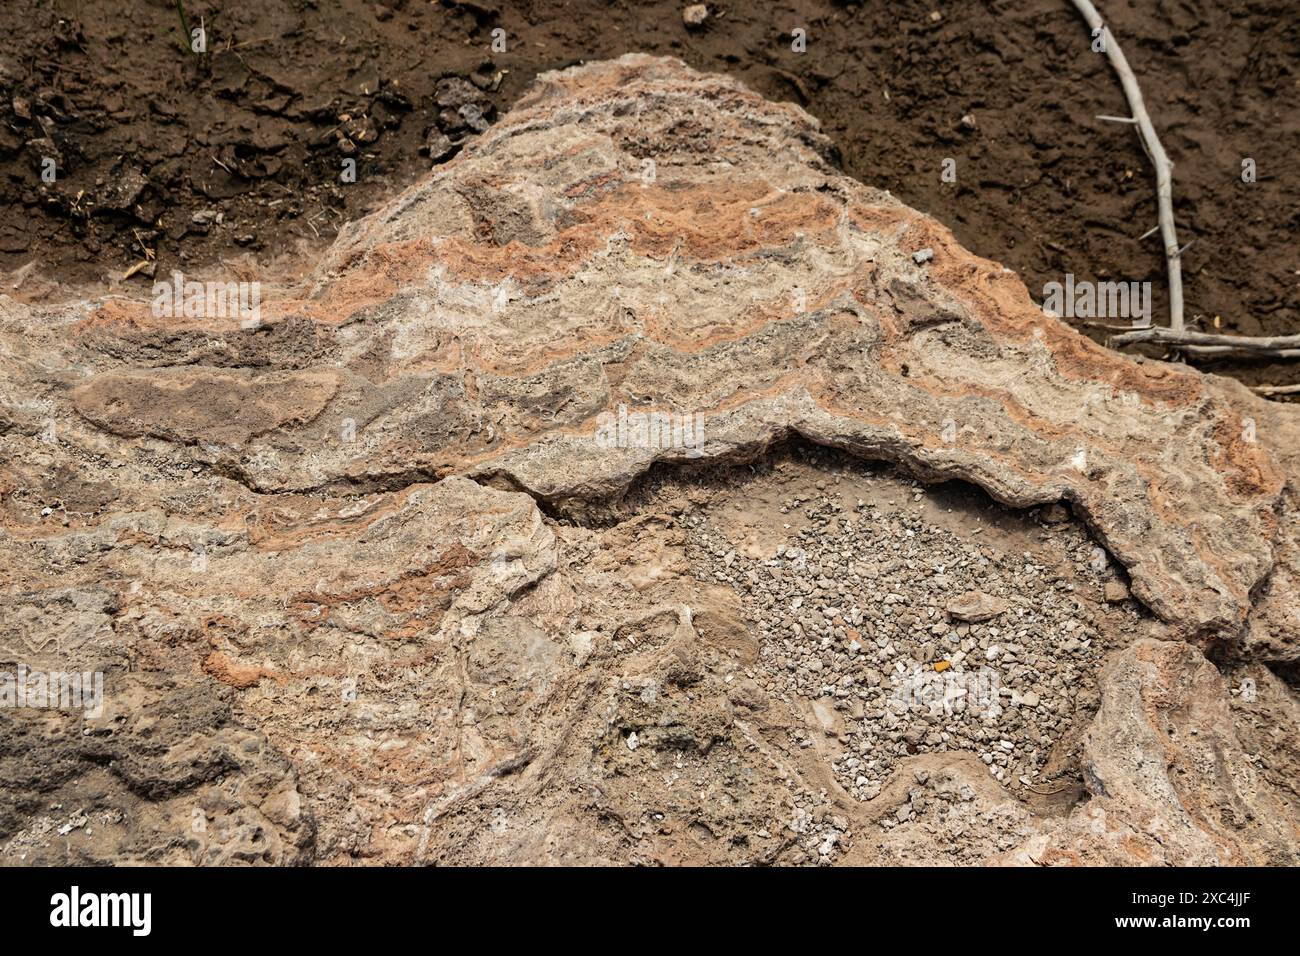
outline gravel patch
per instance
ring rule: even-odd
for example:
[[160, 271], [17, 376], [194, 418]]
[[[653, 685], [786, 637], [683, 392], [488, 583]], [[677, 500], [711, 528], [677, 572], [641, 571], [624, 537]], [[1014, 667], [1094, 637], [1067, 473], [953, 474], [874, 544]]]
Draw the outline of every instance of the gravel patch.
[[[1098, 592], [1111, 573], [1083, 528], [1053, 512], [1041, 532], [1045, 551], [1058, 556], [1053, 564], [1032, 552], [1005, 553], [980, 541], [979, 528], [964, 536], [926, 522], [920, 511], [926, 489], [910, 479], [878, 475], [864, 480], [882, 485], [892, 502], [880, 507], [860, 500], [846, 507], [831, 482], [817, 482], [817, 494], [795, 494], [783, 502], [782, 513], [791, 515], [790, 536], [764, 559], [745, 558], [706, 513], [686, 514], [687, 552], [700, 581], [728, 583], [742, 595], [749, 622], [761, 639], [761, 652], [752, 676], [768, 693], [808, 709], [817, 728], [836, 742], [833, 768], [842, 786], [861, 801], [875, 797], [902, 757], [919, 753], [967, 751], [977, 754], [993, 777], [1015, 792], [1045, 785], [1044, 768], [1081, 708], [1095, 707], [1095, 674], [1105, 651], [1094, 604], [1075, 590], [1086, 583]], [[806, 736], [794, 745], [812, 746]]]

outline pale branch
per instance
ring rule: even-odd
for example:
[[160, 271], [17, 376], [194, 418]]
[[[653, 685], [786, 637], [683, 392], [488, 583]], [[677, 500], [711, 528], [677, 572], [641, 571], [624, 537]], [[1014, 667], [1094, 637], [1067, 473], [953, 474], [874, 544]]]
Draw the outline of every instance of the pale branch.
[[1300, 349], [1255, 350], [1230, 347], [1186, 345], [1181, 347], [1181, 351], [1189, 355], [1195, 356], [1284, 359], [1293, 359], [1300, 358]]
[[1170, 329], [1180, 332], [1184, 327], [1181, 264], [1172, 208], [1172, 164], [1162, 146], [1149, 116], [1136, 78], [1121, 48], [1105, 25], [1101, 16], [1090, 0], [1071, 0], [1092, 30], [1098, 30], [1104, 41], [1106, 56], [1120, 80], [1140, 136], [1156, 172], [1159, 227], [1164, 244], [1167, 266], [1170, 306]]
[[1137, 330], [1116, 336], [1111, 341], [1114, 346], [1142, 342], [1162, 343], [1177, 347], [1189, 354], [1208, 356], [1246, 355], [1275, 358], [1300, 358], [1300, 336], [1256, 337], [1236, 337], [1186, 331], [1183, 312], [1181, 256], [1192, 243], [1179, 247], [1172, 208], [1172, 164], [1162, 146], [1149, 116], [1136, 78], [1122, 50], [1091, 0], [1071, 0], [1089, 26], [1103, 39], [1106, 56], [1119, 78], [1133, 117], [1098, 116], [1102, 121], [1133, 122], [1137, 127], [1141, 142], [1156, 171], [1157, 187], [1158, 226], [1144, 234], [1143, 240], [1158, 228], [1163, 240], [1168, 275], [1170, 327]]
[[1230, 352], [1242, 352], [1287, 357], [1295, 357], [1300, 354], [1300, 335], [1246, 337], [1206, 333], [1186, 330], [1178, 331], [1171, 328], [1154, 327], [1125, 332], [1115, 336], [1110, 341], [1115, 345], [1124, 345], [1143, 342], [1178, 346], [1204, 354], [1226, 354]]
[[1125, 332], [1110, 338], [1110, 345], [1115, 346], [1143, 343], [1168, 345], [1177, 348], [1190, 356], [1213, 357], [1243, 357], [1285, 359], [1300, 358], [1300, 335], [1265, 337], [1247, 337], [1212, 334], [1185, 330], [1179, 334], [1168, 328], [1155, 327]]

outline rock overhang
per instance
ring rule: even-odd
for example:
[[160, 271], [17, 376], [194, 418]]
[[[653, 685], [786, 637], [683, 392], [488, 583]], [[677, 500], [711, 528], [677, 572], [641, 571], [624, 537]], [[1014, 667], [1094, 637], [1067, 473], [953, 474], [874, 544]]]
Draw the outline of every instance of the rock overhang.
[[[834, 170], [816, 120], [795, 106], [769, 103], [730, 78], [696, 73], [676, 60], [632, 56], [544, 75], [511, 113], [457, 157], [343, 233], [308, 281], [264, 297], [262, 330], [208, 328], [180, 319], [158, 324], [133, 303], [109, 302], [82, 326], [94, 370], [71, 395], [75, 409], [97, 428], [188, 443], [192, 455], [264, 492], [373, 487], [456, 474], [502, 483], [550, 500], [616, 494], [655, 462], [748, 455], [790, 434], [905, 465], [928, 480], [962, 478], [1014, 507], [1068, 500], [1130, 573], [1136, 596], [1187, 636], [1224, 638], [1239, 633], [1275, 561], [1287, 476], [1268, 449], [1295, 434], [1293, 417], [1271, 410], [1232, 382], [1107, 351], [1042, 313], [1010, 270], [965, 252], [943, 225]], [[291, 372], [194, 364], [194, 339], [236, 338], [251, 343], [307, 322], [312, 326]], [[625, 447], [595, 440], [600, 417], [623, 409], [703, 417], [699, 447]], [[254, 396], [255, 421], [235, 423], [229, 403], [210, 399], [228, 386], [249, 396], [287, 394], [280, 410]]]

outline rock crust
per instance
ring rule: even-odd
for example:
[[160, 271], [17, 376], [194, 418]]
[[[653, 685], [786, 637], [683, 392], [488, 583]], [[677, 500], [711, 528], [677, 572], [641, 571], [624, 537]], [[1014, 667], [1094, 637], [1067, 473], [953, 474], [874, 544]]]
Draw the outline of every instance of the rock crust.
[[[1295, 726], [1294, 694], [1261, 666], [1297, 660], [1299, 417], [1229, 381], [1104, 350], [1040, 311], [1015, 274], [963, 250], [944, 226], [833, 169], [830, 145], [808, 114], [672, 60], [630, 56], [545, 75], [515, 109], [453, 159], [343, 234], [308, 279], [264, 291], [260, 325], [247, 329], [241, 316], [155, 317], [149, 303], [114, 297], [83, 306], [34, 307], [0, 296], [0, 460], [3, 663], [105, 670], [114, 717], [0, 713], [0, 751], [61, 769], [4, 781], [19, 799], [0, 822], [5, 862], [44, 862], [49, 804], [86, 799], [109, 819], [78, 850], [87, 861], [236, 862], [785, 862], [790, 847], [815, 835], [814, 860], [856, 859], [845, 834], [873, 820], [828, 775], [772, 741], [773, 725], [734, 704], [723, 682], [747, 638], [719, 602], [646, 603], [656, 584], [638, 569], [594, 571], [590, 534], [547, 519], [625, 492], [655, 466], [758, 460], [792, 436], [900, 465], [927, 483], [960, 478], [1017, 509], [1065, 502], [1130, 577], [1132, 595], [1158, 619], [1161, 637], [1118, 650], [1101, 677], [1101, 708], [1087, 738], [1083, 778], [1091, 797], [1063, 818], [1040, 816], [981, 779], [968, 799], [993, 802], [1023, 843], [1013, 853], [993, 840], [978, 858], [1006, 862], [1295, 863], [1295, 809], [1270, 782], [1253, 778], [1250, 754], [1284, 746], [1246, 733], [1206, 652], [1267, 682], [1272, 719]], [[840, 802], [827, 818], [790, 817], [785, 782], [798, 777]], [[823, 701], [788, 716], [834, 738], [842, 716]], [[959, 756], [934, 766], [945, 793], [960, 793], [967, 764]], [[691, 759], [692, 785], [641, 761]], [[629, 415], [676, 432], [609, 430]], [[627, 622], [650, 643], [620, 653]], [[674, 819], [641, 818], [660, 794]]]

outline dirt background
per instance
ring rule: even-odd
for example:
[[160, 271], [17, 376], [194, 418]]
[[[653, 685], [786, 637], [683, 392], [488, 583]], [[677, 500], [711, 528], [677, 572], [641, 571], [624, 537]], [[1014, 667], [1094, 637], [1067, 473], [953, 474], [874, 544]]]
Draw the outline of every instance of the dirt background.
[[[171, 0], [7, 0], [0, 10], [0, 259], [11, 295], [47, 294], [39, 277], [78, 287], [107, 284], [146, 294], [153, 275], [280, 264], [298, 269], [346, 223], [455, 152], [474, 130], [509, 108], [537, 72], [634, 51], [676, 55], [697, 68], [733, 73], [769, 98], [798, 102], [819, 118], [840, 147], [845, 171], [948, 223], [968, 249], [1017, 269], [1034, 295], [1061, 277], [1152, 281], [1157, 319], [1167, 310], [1159, 236], [1139, 239], [1156, 221], [1153, 176], [1134, 131], [1093, 117], [1127, 112], [1119, 85], [1069, 0], [714, 3], [703, 27], [687, 28], [678, 2], [453, 2], [328, 0], [186, 1], [187, 20], [207, 28], [207, 54], [198, 57], [184, 49], [177, 7]], [[1300, 210], [1292, 161], [1300, 152], [1300, 21], [1294, 0], [1103, 0], [1099, 6], [1133, 64], [1175, 170], [1175, 205], [1184, 256], [1188, 322], [1195, 327], [1253, 334], [1300, 332]], [[1203, 366], [1267, 384], [1294, 381], [1295, 364], [1220, 362]], [[41, 159], [53, 152], [59, 168], [55, 184], [41, 182]], [[1257, 163], [1258, 182], [1242, 183], [1241, 163], [1248, 156]], [[807, 53], [791, 52], [791, 30], [807, 29]], [[357, 160], [357, 183], [339, 181], [345, 158]], [[957, 183], [940, 181], [945, 157], [957, 161]], [[492, 30], [505, 30], [506, 52], [492, 52]]]

